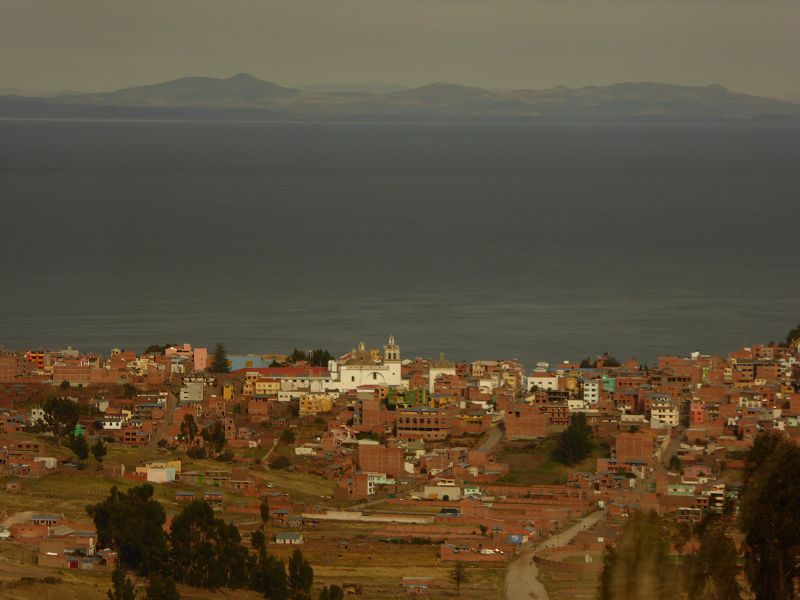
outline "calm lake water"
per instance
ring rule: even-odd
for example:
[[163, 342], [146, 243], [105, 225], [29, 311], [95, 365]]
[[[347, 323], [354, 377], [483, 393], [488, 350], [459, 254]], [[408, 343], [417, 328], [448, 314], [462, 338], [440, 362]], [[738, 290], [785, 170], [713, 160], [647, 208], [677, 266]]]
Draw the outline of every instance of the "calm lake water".
[[374, 345], [395, 333], [404, 356], [446, 354], [458, 359], [520, 357], [529, 368], [537, 360], [577, 359], [605, 351], [652, 361], [659, 353], [723, 352], [743, 344], [782, 338], [800, 317], [800, 129], [776, 127], [603, 127], [468, 125], [285, 124], [137, 122], [4, 121], [0, 127], [0, 343], [10, 348], [70, 345], [101, 352], [116, 346], [139, 350], [155, 342], [227, 343], [230, 352], [277, 352], [314, 345], [345, 353], [360, 339]]

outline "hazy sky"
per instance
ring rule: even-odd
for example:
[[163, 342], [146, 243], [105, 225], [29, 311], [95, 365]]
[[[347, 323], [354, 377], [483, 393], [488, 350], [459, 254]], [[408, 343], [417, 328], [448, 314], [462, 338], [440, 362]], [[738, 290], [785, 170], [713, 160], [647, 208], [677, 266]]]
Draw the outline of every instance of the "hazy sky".
[[412, 85], [443, 81], [500, 88], [543, 88], [561, 84], [571, 86], [645, 80], [689, 84], [720, 83], [738, 91], [770, 95], [800, 95], [800, 0], [0, 0], [0, 87], [50, 91], [66, 89], [101, 90], [161, 81], [187, 75], [228, 76], [242, 71], [286, 85], [328, 82], [373, 82]]

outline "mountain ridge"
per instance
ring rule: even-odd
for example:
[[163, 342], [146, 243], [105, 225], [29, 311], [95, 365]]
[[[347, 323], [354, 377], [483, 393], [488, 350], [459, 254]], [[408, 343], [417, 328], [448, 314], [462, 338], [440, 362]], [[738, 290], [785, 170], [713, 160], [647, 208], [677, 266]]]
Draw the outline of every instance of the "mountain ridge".
[[0, 117], [37, 116], [132, 114], [143, 111], [174, 117], [182, 112], [191, 114], [193, 118], [231, 118], [238, 114], [247, 118], [292, 119], [318, 119], [463, 120], [522, 120], [556, 122], [657, 120], [662, 121], [800, 119], [800, 104], [733, 92], [721, 85], [689, 86], [656, 82], [624, 82], [603, 86], [592, 85], [575, 88], [560, 86], [544, 89], [495, 90], [446, 82], [436, 82], [417, 87], [382, 93], [347, 91], [326, 92], [302, 90], [259, 79], [246, 72], [226, 78], [191, 76], [148, 85], [127, 87], [109, 92], [73, 93], [49, 97], [0, 96]]

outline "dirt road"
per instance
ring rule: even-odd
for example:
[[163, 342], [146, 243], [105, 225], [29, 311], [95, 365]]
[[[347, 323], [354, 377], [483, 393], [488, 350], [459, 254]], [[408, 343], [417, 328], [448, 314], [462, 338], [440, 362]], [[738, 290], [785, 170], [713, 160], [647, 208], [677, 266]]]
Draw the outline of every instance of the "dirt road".
[[592, 526], [605, 516], [605, 511], [597, 511], [588, 515], [572, 526], [554, 535], [535, 546], [522, 552], [509, 566], [506, 578], [506, 600], [550, 600], [547, 591], [538, 579], [538, 568], [533, 561], [533, 557], [537, 552], [547, 548], [553, 548], [567, 545], [579, 532]]
[[484, 435], [475, 447], [475, 450], [490, 452], [501, 441], [504, 432], [498, 424], [489, 429]]
[[157, 429], [153, 433], [146, 447], [152, 449], [158, 447], [158, 443], [166, 433], [167, 429], [171, 426], [173, 419], [174, 413], [178, 403], [178, 399], [170, 390], [166, 400], [165, 415]]

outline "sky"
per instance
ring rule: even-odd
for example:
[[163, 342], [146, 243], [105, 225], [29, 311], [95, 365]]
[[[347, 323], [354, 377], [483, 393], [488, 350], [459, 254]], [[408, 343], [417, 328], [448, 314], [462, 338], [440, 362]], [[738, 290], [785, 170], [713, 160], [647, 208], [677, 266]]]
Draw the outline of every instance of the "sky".
[[194, 75], [226, 77], [243, 71], [283, 85], [372, 82], [413, 86], [442, 81], [500, 89], [598, 85], [629, 81], [657, 81], [690, 85], [722, 84], [735, 91], [800, 100], [800, 3], [796, 0], [0, 0], [0, 88], [49, 92], [65, 90], [103, 91]]

